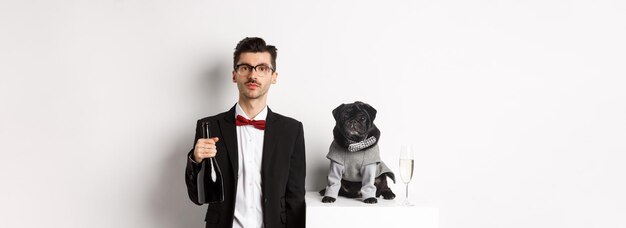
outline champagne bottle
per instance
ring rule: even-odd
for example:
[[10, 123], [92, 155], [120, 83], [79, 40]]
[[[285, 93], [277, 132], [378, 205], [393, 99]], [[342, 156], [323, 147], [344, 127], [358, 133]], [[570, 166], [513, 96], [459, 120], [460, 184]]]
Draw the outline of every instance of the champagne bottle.
[[[200, 203], [204, 204], [208, 203], [223, 202], [224, 198], [223, 185], [222, 173], [218, 164], [214, 156], [210, 158], [202, 160], [201, 169], [199, 172], [197, 180], [198, 192], [198, 199]], [[210, 122], [202, 122], [202, 138], [210, 138]]]

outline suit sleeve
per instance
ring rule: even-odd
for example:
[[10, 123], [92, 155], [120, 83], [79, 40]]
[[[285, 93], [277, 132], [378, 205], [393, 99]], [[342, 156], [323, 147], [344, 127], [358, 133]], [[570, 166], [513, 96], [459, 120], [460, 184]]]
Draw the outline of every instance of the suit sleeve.
[[200, 170], [200, 166], [192, 160], [194, 160], [193, 153], [195, 145], [201, 134], [200, 125], [200, 121], [197, 122], [196, 128], [196, 132], [194, 142], [191, 150], [187, 153], [186, 160], [187, 162], [185, 172], [185, 180], [189, 197], [191, 201], [198, 205], [203, 205], [198, 202], [198, 196], [197, 177]]
[[306, 206], [305, 203], [305, 184], [306, 166], [305, 145], [302, 122], [299, 126], [295, 142], [294, 150], [290, 159], [290, 166], [285, 199], [286, 205], [287, 227], [292, 228], [301, 228], [305, 227]]

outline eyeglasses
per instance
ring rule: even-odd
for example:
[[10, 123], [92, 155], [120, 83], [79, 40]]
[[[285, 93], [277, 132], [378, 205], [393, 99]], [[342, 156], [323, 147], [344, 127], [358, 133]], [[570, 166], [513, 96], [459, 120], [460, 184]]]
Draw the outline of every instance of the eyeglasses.
[[265, 64], [261, 64], [256, 66], [252, 66], [248, 64], [239, 64], [234, 67], [235, 71], [238, 75], [244, 76], [248, 75], [253, 72], [251, 71], [255, 71], [261, 76], [266, 76], [272, 73], [274, 70], [272, 67]]

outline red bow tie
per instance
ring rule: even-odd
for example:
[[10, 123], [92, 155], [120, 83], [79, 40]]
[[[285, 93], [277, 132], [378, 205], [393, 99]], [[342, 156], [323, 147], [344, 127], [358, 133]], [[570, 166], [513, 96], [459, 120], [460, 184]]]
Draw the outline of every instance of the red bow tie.
[[240, 115], [237, 115], [236, 118], [236, 126], [252, 125], [254, 127], [261, 130], [265, 130], [266, 121], [264, 120], [250, 120]]

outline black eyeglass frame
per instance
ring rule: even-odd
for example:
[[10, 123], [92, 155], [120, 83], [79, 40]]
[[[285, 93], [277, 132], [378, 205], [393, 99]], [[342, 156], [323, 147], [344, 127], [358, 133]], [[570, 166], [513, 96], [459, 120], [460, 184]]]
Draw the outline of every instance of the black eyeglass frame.
[[238, 64], [234, 66], [234, 69], [237, 73], [238, 71], [237, 69], [241, 66], [247, 66], [251, 68], [252, 70], [251, 72], [257, 71], [258, 72], [256, 69], [257, 67], [262, 66], [269, 67], [270, 71], [271, 70], [270, 74], [276, 71], [274, 69], [271, 65], [264, 64], [260, 64], [255, 66], [249, 65], [251, 64], [241, 63], [243, 64]]

